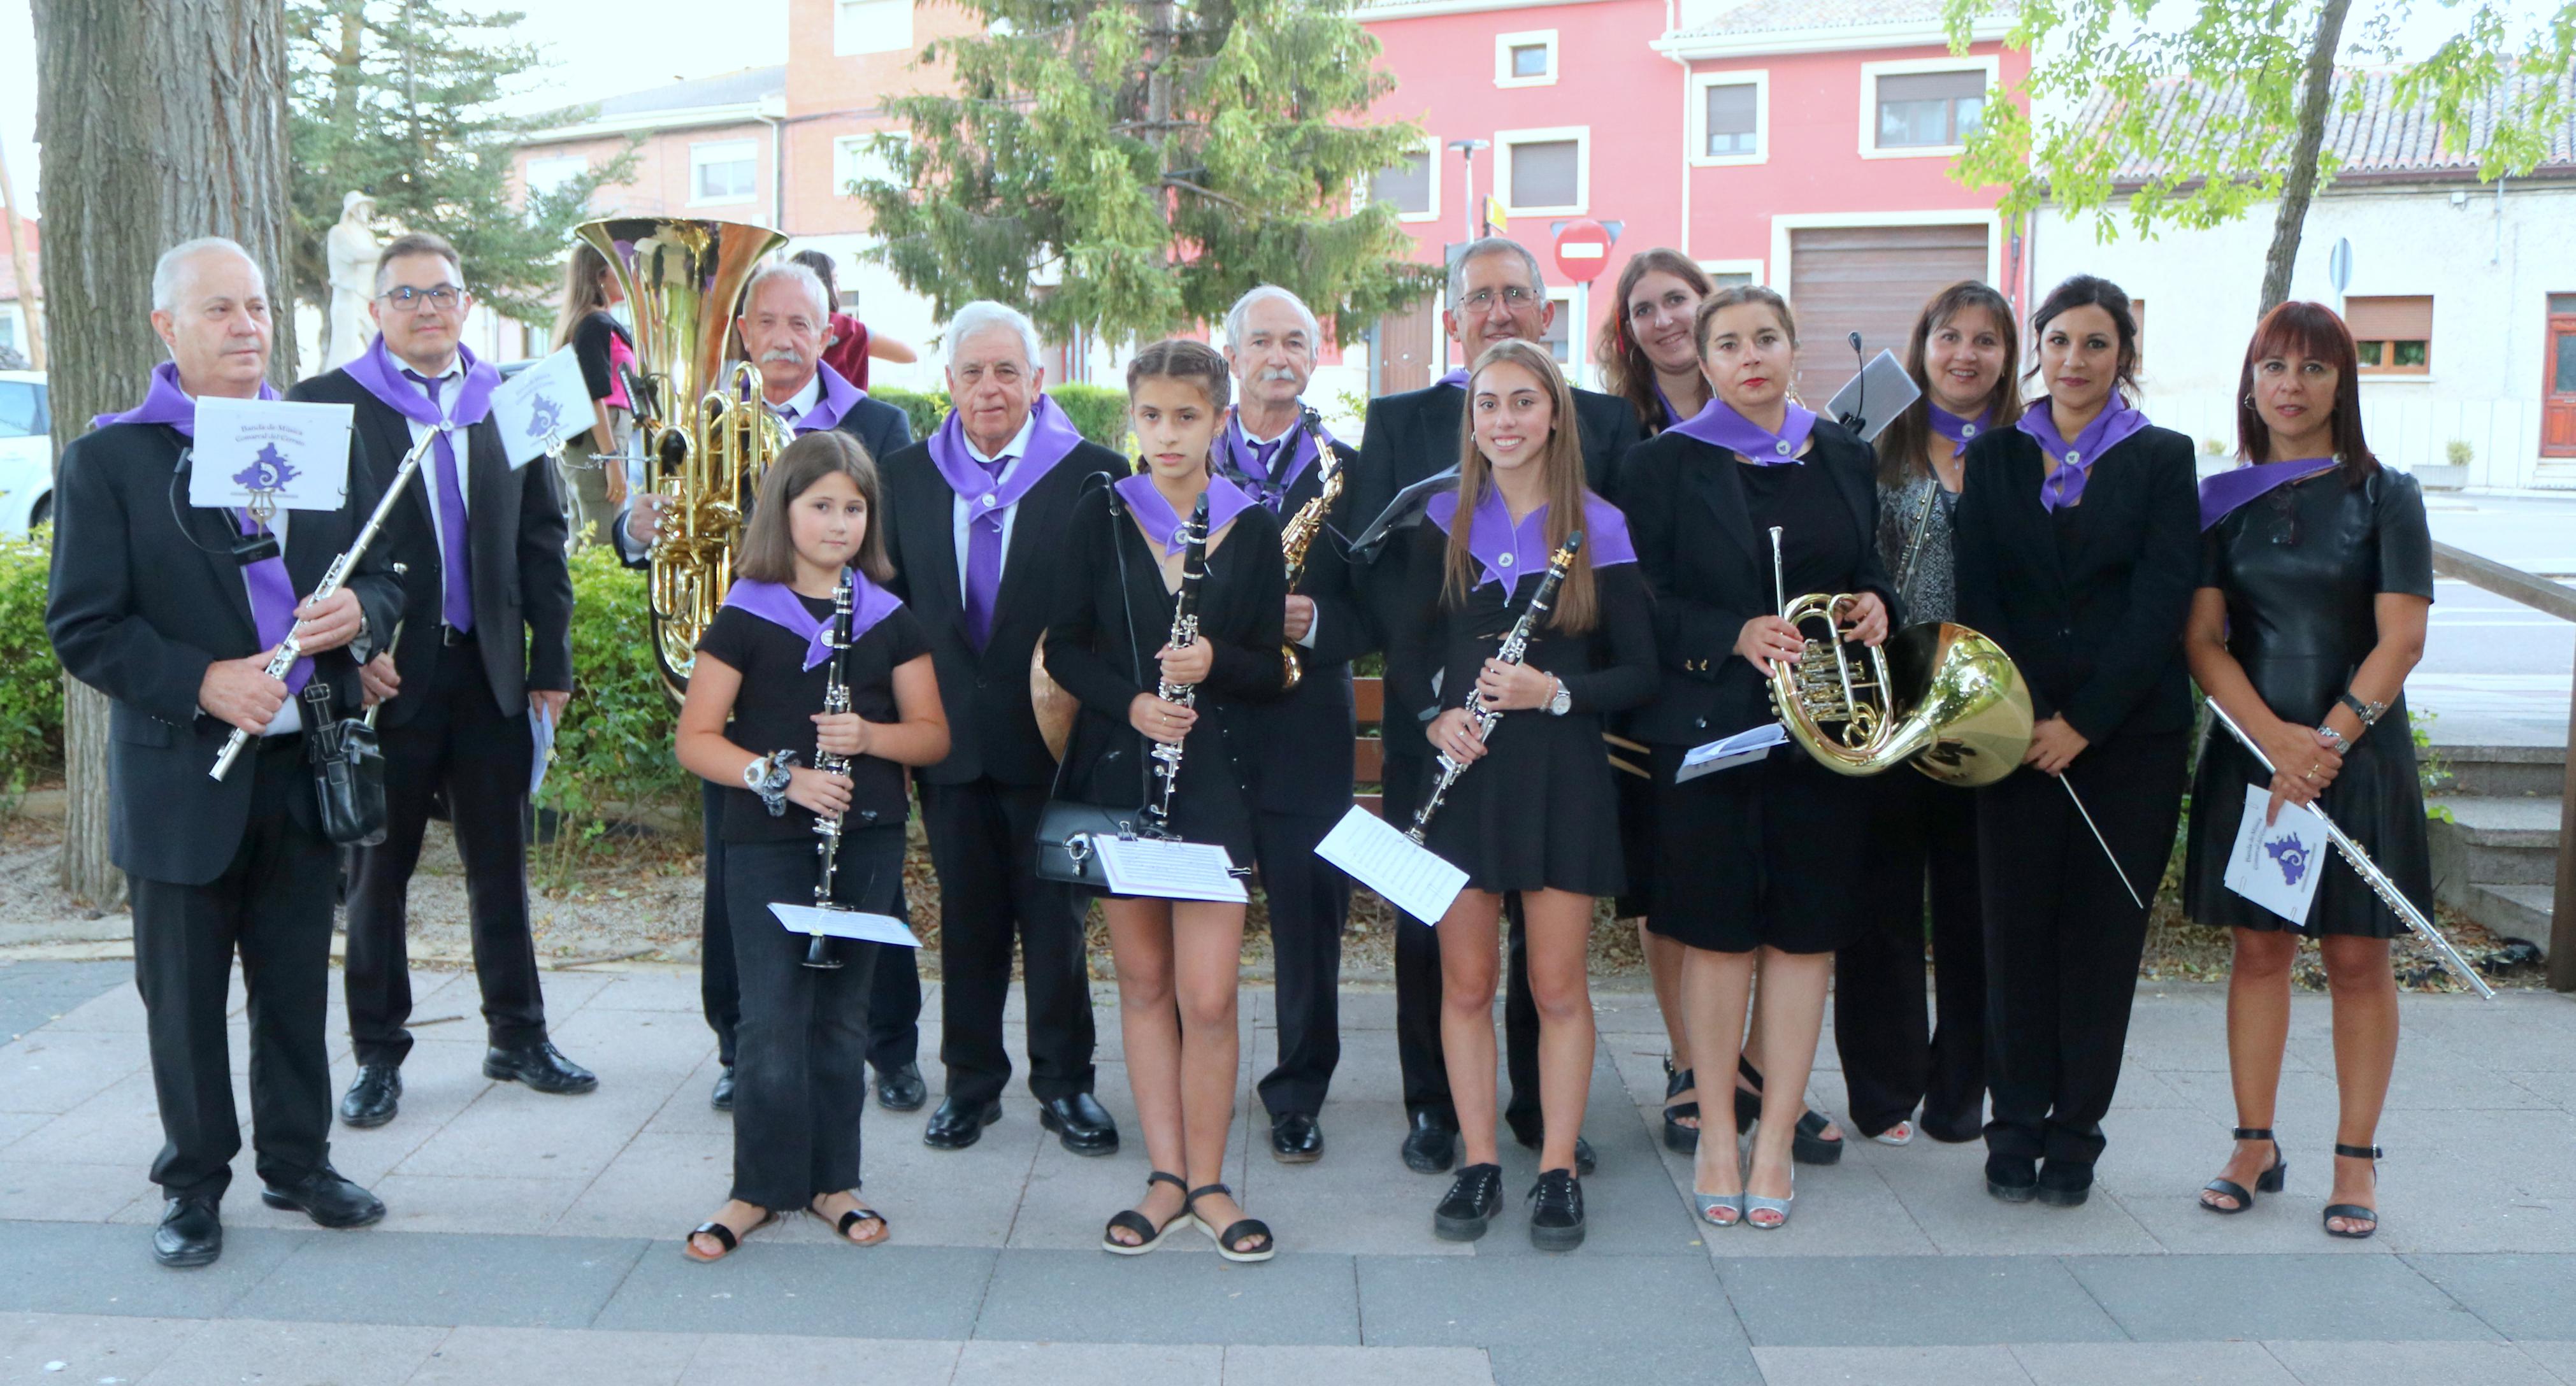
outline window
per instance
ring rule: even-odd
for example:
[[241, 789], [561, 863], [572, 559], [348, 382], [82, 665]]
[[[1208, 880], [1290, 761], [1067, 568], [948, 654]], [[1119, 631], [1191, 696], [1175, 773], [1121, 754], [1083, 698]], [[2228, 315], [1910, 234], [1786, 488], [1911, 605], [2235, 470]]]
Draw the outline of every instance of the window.
[[1553, 360], [1562, 365], [1570, 366], [1574, 363], [1573, 342], [1575, 314], [1570, 290], [1558, 289], [1548, 296], [1556, 311], [1544, 337]]
[[[835, 197], [853, 196], [851, 184], [863, 182], [882, 182], [900, 185], [905, 181], [903, 169], [895, 154], [880, 152], [877, 133], [838, 137], [835, 141], [832, 192]], [[909, 145], [908, 132], [887, 132], [901, 145]]]
[[526, 188], [531, 198], [553, 194], [569, 183], [590, 173], [589, 160], [582, 155], [535, 157], [528, 160], [523, 171]]
[[1400, 221], [1429, 221], [1438, 216], [1441, 148], [1436, 136], [1425, 138], [1421, 147], [1406, 154], [1397, 166], [1380, 172], [1370, 181], [1368, 200], [1392, 203]]
[[1989, 91], [1999, 84], [1998, 59], [1983, 57], [1862, 63], [1860, 151], [1863, 157], [1940, 157], [1955, 153], [1978, 128]]
[[690, 149], [691, 171], [691, 201], [693, 205], [748, 202], [757, 200], [758, 162], [758, 142], [751, 139], [691, 145]]
[[1497, 34], [1495, 53], [1495, 84], [1499, 87], [1550, 85], [1557, 81], [1558, 32], [1552, 30]]
[[1763, 162], [1767, 156], [1767, 70], [1693, 74], [1692, 81], [1692, 163], [1699, 165], [1743, 165]]
[[1698, 262], [1702, 270], [1707, 273], [1714, 286], [1720, 289], [1761, 283], [1762, 260], [1703, 260]]
[[1585, 212], [1588, 199], [1588, 126], [1555, 129], [1496, 132], [1495, 141], [1498, 157], [1496, 179], [1509, 215]]
[[841, 56], [909, 51], [913, 45], [911, 0], [836, 0], [834, 30], [834, 53]]
[[2433, 323], [2433, 300], [2431, 296], [2353, 296], [2346, 299], [2346, 319], [2355, 339], [2362, 376], [2427, 375], [2430, 369], [2429, 349]]
[[2136, 363], [2140, 369], [2144, 369], [2147, 334], [2147, 300], [2134, 296], [2131, 300], [2132, 319], [2136, 332], [2135, 343]]
[[48, 428], [44, 419], [39, 388], [35, 384], [24, 382], [0, 382], [0, 438], [20, 438], [36, 436]]

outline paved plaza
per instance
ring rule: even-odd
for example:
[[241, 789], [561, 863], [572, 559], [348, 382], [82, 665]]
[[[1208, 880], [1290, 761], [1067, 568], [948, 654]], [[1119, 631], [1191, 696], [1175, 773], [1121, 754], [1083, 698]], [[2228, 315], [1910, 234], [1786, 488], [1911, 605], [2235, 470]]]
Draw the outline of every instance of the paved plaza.
[[[867, 1193], [892, 1221], [890, 1246], [847, 1249], [810, 1218], [781, 1223], [712, 1268], [684, 1261], [679, 1237], [722, 1201], [729, 1167], [729, 1119], [706, 1106], [716, 1066], [692, 971], [666, 967], [549, 973], [558, 1040], [603, 1077], [594, 1095], [554, 1099], [483, 1079], [471, 973], [424, 972], [401, 1116], [379, 1131], [335, 1131], [335, 1162], [390, 1205], [380, 1228], [334, 1234], [261, 1206], [246, 1150], [226, 1204], [227, 1253], [211, 1271], [160, 1270], [146, 1245], [160, 1202], [143, 1174], [160, 1138], [128, 963], [52, 961], [0, 965], [0, 1109], [0, 1383], [590, 1383], [841, 1382], [1252, 1383], [2022, 1383], [2576, 1384], [2576, 1000], [2544, 993], [2406, 999], [2406, 1036], [2382, 1138], [2384, 1232], [2371, 1242], [2330, 1241], [2318, 1229], [2335, 1105], [2325, 999], [2299, 999], [2279, 1123], [2292, 1167], [2288, 1192], [2235, 1219], [2200, 1212], [2191, 1194], [2225, 1156], [2231, 1119], [2218, 989], [2149, 985], [2141, 994], [2097, 1195], [2081, 1210], [1998, 1205], [1982, 1192], [1979, 1147], [1853, 1143], [1840, 1166], [1802, 1169], [1794, 1222], [1781, 1232], [1699, 1227], [1684, 1202], [1689, 1166], [1655, 1140], [1662, 1037], [1649, 997], [1605, 994], [1588, 1134], [1600, 1150], [1585, 1248], [1559, 1257], [1531, 1250], [1518, 1197], [1534, 1176], [1531, 1155], [1505, 1143], [1511, 1211], [1473, 1248], [1434, 1240], [1429, 1212], [1446, 1182], [1405, 1171], [1390, 993], [1345, 994], [1345, 1052], [1318, 1165], [1274, 1164], [1249, 1086], [1274, 1049], [1268, 989], [1248, 990], [1234, 1185], [1284, 1246], [1272, 1264], [1230, 1267], [1195, 1233], [1148, 1258], [1114, 1259], [1095, 1249], [1104, 1218], [1142, 1191], [1145, 1169], [1105, 987], [1099, 1092], [1130, 1138], [1115, 1158], [1077, 1159], [1041, 1133], [1024, 1095], [971, 1151], [936, 1153], [919, 1143], [921, 1115], [868, 1115]], [[1839, 1113], [1840, 1075], [1824, 1070], [1813, 1095]], [[232, 1064], [247, 1063], [236, 985]]]

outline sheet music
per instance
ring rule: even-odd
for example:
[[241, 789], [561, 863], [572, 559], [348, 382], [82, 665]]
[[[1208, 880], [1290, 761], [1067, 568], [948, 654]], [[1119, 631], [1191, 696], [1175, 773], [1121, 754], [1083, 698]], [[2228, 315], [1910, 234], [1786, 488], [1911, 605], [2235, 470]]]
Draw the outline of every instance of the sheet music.
[[1675, 783], [1684, 783], [1706, 774], [1763, 759], [1770, 749], [1787, 741], [1787, 732], [1781, 723], [1772, 722], [1694, 748], [1687, 753], [1675, 774]]
[[1109, 889], [1114, 893], [1172, 899], [1248, 903], [1248, 893], [1241, 880], [1232, 873], [1232, 861], [1222, 846], [1144, 838], [1094, 838], [1091, 845], [1101, 862]]
[[211, 508], [249, 507], [258, 498], [280, 510], [337, 510], [346, 502], [350, 436], [354, 415], [353, 405], [204, 396], [197, 401], [188, 504]]
[[808, 935], [825, 935], [917, 949], [920, 941], [902, 921], [892, 916], [846, 909], [780, 902], [771, 904], [769, 908], [789, 932]]
[[2329, 849], [2329, 839], [2320, 816], [2305, 807], [2283, 802], [2277, 821], [2267, 826], [2263, 820], [2271, 796], [2268, 785], [2248, 785], [2245, 792], [2245, 809], [2223, 879], [2227, 888], [2293, 924], [2302, 924], [2308, 916]]
[[1362, 807], [1354, 806], [1316, 846], [1316, 854], [1349, 874], [1405, 913], [1436, 925], [1467, 882], [1467, 874]]
[[515, 469], [595, 426], [585, 382], [571, 346], [567, 345], [502, 383], [491, 395], [491, 410], [510, 465]]
[[529, 795], [533, 800], [541, 789], [553, 760], [557, 726], [556, 717], [546, 711], [532, 699], [527, 714], [532, 731], [533, 761]]
[[1872, 441], [1923, 393], [1899, 360], [1889, 351], [1884, 349], [1851, 381], [1834, 394], [1824, 413], [1839, 420], [1848, 413], [1863, 414], [1862, 440]]

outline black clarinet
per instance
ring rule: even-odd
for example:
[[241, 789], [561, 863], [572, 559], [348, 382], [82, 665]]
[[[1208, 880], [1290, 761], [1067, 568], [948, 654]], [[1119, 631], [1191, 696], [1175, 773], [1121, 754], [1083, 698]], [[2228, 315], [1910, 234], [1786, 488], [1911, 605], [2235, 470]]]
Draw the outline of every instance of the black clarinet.
[[[1209, 523], [1209, 500], [1204, 490], [1179, 535], [1184, 548], [1183, 568], [1167, 645], [1176, 650], [1196, 642], [1199, 622], [1197, 611], [1200, 588], [1204, 580]], [[1184, 750], [1183, 744], [1154, 741], [1151, 746], [1158, 786], [1154, 801], [1145, 806], [1148, 833], [1158, 837], [1170, 837], [1169, 817]], [[1159, 680], [1157, 697], [1186, 708], [1194, 708], [1196, 685], [1175, 684], [1167, 677]]]
[[[1576, 529], [1552, 555], [1548, 567], [1528, 605], [1504, 639], [1496, 657], [1505, 664], [1518, 665], [1524, 662], [1527, 646], [1540, 620], [1551, 610], [1556, 595], [1582, 545], [1584, 532]], [[1418, 845], [1424, 841], [1427, 825], [1466, 766], [1443, 753], [1435, 757], [1439, 774], [1405, 834]], [[1500, 710], [1485, 706], [1472, 681], [1461, 706], [1473, 717], [1475, 740], [1485, 742], [1503, 714]]]
[[[855, 570], [845, 569], [835, 595], [835, 611], [823, 639], [830, 651], [823, 711], [828, 715], [851, 711], [851, 698], [846, 679], [847, 652], [852, 642]], [[817, 814], [813, 828], [818, 837], [818, 879], [814, 889], [814, 906], [825, 909], [838, 908], [833, 901], [833, 886], [842, 828], [842, 816]], [[844, 965], [833, 946], [834, 936], [819, 933], [812, 936], [804, 966], [817, 969], [838, 969]], [[827, 775], [849, 776], [852, 757], [825, 752], [818, 747], [813, 767]]]

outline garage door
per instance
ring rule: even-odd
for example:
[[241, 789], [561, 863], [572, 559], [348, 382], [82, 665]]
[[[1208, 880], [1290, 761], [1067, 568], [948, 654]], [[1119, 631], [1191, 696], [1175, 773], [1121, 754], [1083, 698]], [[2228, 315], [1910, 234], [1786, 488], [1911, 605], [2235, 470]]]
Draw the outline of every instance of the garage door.
[[1801, 344], [1798, 390], [1805, 403], [1818, 410], [1856, 371], [1845, 337], [1852, 330], [1862, 333], [1865, 356], [1875, 356], [1883, 347], [1903, 357], [1906, 340], [1924, 303], [1950, 283], [1987, 277], [1989, 227], [1981, 224], [1797, 229], [1792, 231], [1789, 296], [1797, 315]]

